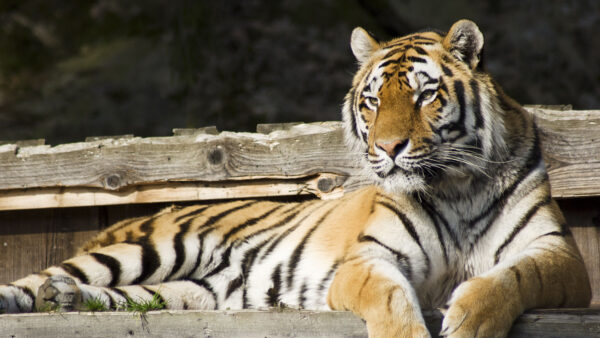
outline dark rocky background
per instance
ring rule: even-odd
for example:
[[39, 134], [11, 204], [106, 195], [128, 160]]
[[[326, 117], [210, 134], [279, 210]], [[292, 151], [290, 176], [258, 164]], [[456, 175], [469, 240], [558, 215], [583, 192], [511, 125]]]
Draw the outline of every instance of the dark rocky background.
[[484, 0], [480, 1], [366, 0], [288, 0], [274, 1], [138, 0], [0, 0], [0, 140], [44, 138], [51, 144], [83, 140], [87, 136], [130, 134], [141, 136], [170, 135], [172, 129], [215, 125], [221, 130], [254, 130], [255, 123], [331, 120], [339, 119], [341, 102], [356, 67], [348, 43], [351, 29], [360, 24], [383, 39], [430, 27], [447, 30], [456, 19], [469, 18], [478, 23], [486, 38], [486, 63], [488, 69], [511, 95], [523, 104], [572, 104], [575, 109], [600, 109], [600, 0]]

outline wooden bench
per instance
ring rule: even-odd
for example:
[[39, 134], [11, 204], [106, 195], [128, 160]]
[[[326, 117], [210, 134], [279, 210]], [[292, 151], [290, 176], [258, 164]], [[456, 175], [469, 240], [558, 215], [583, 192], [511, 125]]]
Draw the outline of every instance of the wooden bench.
[[[149, 214], [175, 202], [185, 204], [193, 201], [272, 196], [314, 195], [320, 198], [335, 198], [365, 183], [344, 147], [340, 121], [306, 124], [281, 124], [259, 125], [256, 133], [219, 132], [213, 127], [198, 129], [176, 129], [173, 136], [143, 138], [131, 136], [91, 137], [82, 142], [55, 146], [45, 145], [43, 139], [0, 143], [0, 283], [9, 282], [73, 256], [77, 247], [103, 228], [121, 219]], [[527, 108], [536, 115], [542, 138], [544, 155], [548, 166], [553, 196], [558, 199], [585, 260], [593, 290], [593, 308], [584, 310], [540, 310], [523, 315], [515, 325], [512, 336], [589, 336], [600, 332], [600, 111], [578, 111], [531, 106]], [[121, 313], [0, 315], [0, 334], [60, 336], [90, 335], [115, 336], [142, 334], [148, 336], [205, 334], [212, 336], [247, 336], [243, 327], [249, 325], [257, 336], [288, 336], [292, 330], [297, 336], [366, 336], [363, 322], [348, 313], [317, 313], [305, 311], [263, 312], [196, 312], [170, 311], [136, 316]], [[429, 313], [427, 317], [433, 333], [439, 332], [440, 313]]]

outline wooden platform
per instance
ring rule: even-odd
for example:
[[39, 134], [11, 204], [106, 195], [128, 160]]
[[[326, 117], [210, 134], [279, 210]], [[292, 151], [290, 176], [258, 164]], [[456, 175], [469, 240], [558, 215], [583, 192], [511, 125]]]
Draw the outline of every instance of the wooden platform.
[[[338, 121], [307, 124], [258, 125], [256, 133], [219, 132], [214, 128], [174, 130], [174, 136], [143, 138], [130, 135], [107, 137], [91, 137], [84, 142], [53, 146], [45, 145], [43, 140], [0, 142], [0, 283], [9, 282], [73, 256], [77, 247], [99, 231], [117, 221], [130, 217], [150, 214], [172, 203], [185, 204], [233, 198], [263, 197], [296, 198], [300, 196], [327, 198], [336, 198], [364, 184], [355, 163], [343, 144], [341, 125]], [[555, 110], [529, 107], [537, 119], [543, 143], [543, 152], [548, 165], [553, 194], [558, 200], [585, 260], [593, 290], [593, 302], [600, 305], [600, 111]], [[127, 314], [63, 314], [57, 315], [0, 315], [0, 327], [43, 327], [44, 323], [62, 323], [56, 334], [76, 331], [86, 327], [85, 321], [104, 323], [116, 319], [126, 321]], [[538, 324], [556, 315], [559, 319], [556, 329], [547, 331], [550, 336], [565, 324], [591, 331], [598, 323], [598, 310], [552, 313], [546, 312], [526, 315], [520, 320], [530, 319], [536, 333], [547, 332]], [[173, 330], [177, 320], [188, 321], [188, 316], [234, 318], [245, 315], [178, 313], [148, 314], [154, 318], [172, 318]], [[301, 313], [307, 324], [329, 315]], [[200, 332], [203, 328], [201, 318], [190, 324], [190, 332]], [[264, 322], [284, 321], [261, 312]], [[357, 336], [364, 335], [364, 327], [359, 325]], [[331, 326], [331, 337], [338, 330]], [[156, 337], [167, 331], [157, 330]], [[127, 327], [135, 327], [134, 322], [128, 322]], [[133, 315], [130, 320], [141, 320]], [[235, 326], [231, 319], [227, 325]]]
[[[221, 338], [238, 337], [243, 338], [262, 337], [367, 337], [366, 327], [362, 320], [348, 312], [323, 312], [288, 310], [282, 311], [191, 311], [164, 311], [141, 314], [119, 312], [97, 313], [27, 314], [7, 315], [0, 316], [0, 337], [54, 337], [58, 338], [95, 337], [201, 337]], [[521, 316], [515, 323], [508, 337], [516, 338], [547, 337], [600, 337], [600, 310], [563, 309], [559, 311], [555, 310], [542, 310], [532, 311]], [[440, 332], [442, 317], [439, 312], [426, 312], [425, 316], [427, 325], [434, 338]]]

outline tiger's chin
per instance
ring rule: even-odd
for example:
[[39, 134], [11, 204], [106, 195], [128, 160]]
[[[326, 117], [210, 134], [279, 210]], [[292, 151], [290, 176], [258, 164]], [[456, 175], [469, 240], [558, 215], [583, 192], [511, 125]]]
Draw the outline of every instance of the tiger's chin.
[[452, 170], [443, 171], [439, 170], [421, 170], [417, 169], [413, 171], [409, 171], [394, 169], [388, 173], [380, 176], [376, 174], [372, 175], [377, 183], [388, 192], [394, 194], [416, 194], [423, 193], [427, 195], [433, 194], [440, 189], [446, 190], [449, 189], [454, 190], [452, 186], [466, 184], [470, 175], [465, 168], [457, 167]]
[[422, 192], [426, 192], [431, 189], [428, 180], [432, 179], [425, 176], [414, 173], [405, 173], [395, 170], [382, 177], [374, 175], [378, 184], [386, 191], [393, 194], [410, 194]]

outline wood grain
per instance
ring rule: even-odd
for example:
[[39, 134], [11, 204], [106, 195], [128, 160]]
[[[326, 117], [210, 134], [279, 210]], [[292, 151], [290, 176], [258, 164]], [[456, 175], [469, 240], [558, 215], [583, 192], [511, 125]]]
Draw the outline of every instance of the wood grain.
[[559, 201], [559, 205], [564, 214], [572, 232], [575, 240], [584, 260], [592, 288], [592, 303], [596, 305], [600, 306], [600, 197], [590, 198], [567, 199]]
[[[36, 200], [26, 200], [35, 196], [28, 189], [54, 188], [46, 191], [36, 190], [35, 194], [47, 195], [56, 194], [58, 199], [68, 199], [68, 194], [83, 194], [85, 188], [97, 188], [106, 191], [119, 191], [111, 197], [126, 196], [120, 201], [116, 198], [114, 203], [131, 203], [130, 192], [140, 190], [135, 186], [158, 184], [154, 189], [163, 189], [160, 185], [169, 182], [212, 182], [309, 177], [318, 173], [332, 173], [342, 176], [352, 176], [342, 184], [345, 190], [351, 190], [367, 182], [357, 175], [356, 158], [345, 150], [340, 122], [322, 122], [309, 124], [290, 124], [258, 125], [259, 133], [218, 133], [214, 127], [197, 130], [175, 130], [178, 136], [146, 138], [133, 137], [129, 135], [111, 138], [95, 137], [86, 142], [51, 146], [38, 143], [26, 147], [18, 143], [0, 145], [0, 191], [11, 198], [21, 197], [22, 205], [36, 205]], [[531, 107], [530, 111], [536, 116], [543, 144], [544, 157], [547, 161], [554, 196], [559, 198], [600, 195], [600, 111], [553, 110]], [[56, 188], [75, 188], [82, 188], [74, 191], [57, 190]], [[98, 194], [98, 190], [89, 190], [89, 194]], [[85, 204], [64, 204], [64, 206]], [[98, 205], [91, 201], [89, 205]]]
[[[127, 336], [160, 337], [265, 337], [368, 337], [364, 322], [349, 312], [330, 311], [326, 312], [287, 310], [279, 311], [191, 311], [170, 311], [150, 312], [143, 315], [119, 312], [93, 313], [70, 313], [50, 314], [46, 313], [7, 315], [0, 315], [0, 325], [3, 335], [10, 337], [99, 337], [122, 337]], [[600, 335], [600, 312], [596, 310], [540, 310], [527, 313], [518, 318], [508, 337], [591, 337]], [[433, 337], [437, 337], [441, 327], [441, 314], [437, 311], [425, 313], [426, 324]]]
[[337, 198], [343, 194], [342, 182], [344, 177], [331, 174], [320, 174], [298, 179], [263, 179], [236, 181], [210, 182], [176, 182], [146, 185], [135, 185], [126, 187], [116, 191], [112, 191], [99, 188], [85, 187], [40, 188], [4, 191], [0, 195], [0, 210], [16, 210], [86, 206], [94, 206], [141, 203], [172, 202], [209, 200], [277, 196], [293, 196], [310, 194], [318, 196], [323, 199]]

